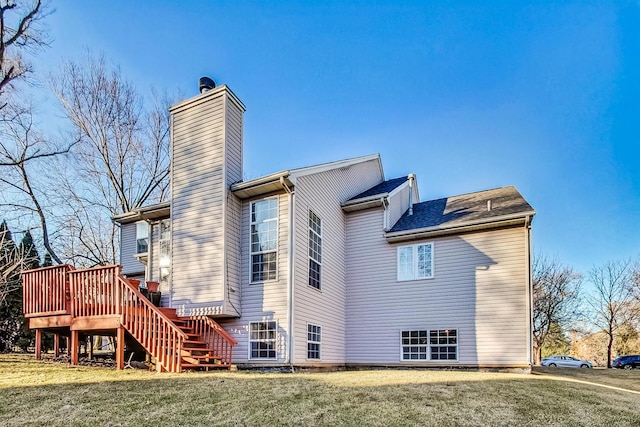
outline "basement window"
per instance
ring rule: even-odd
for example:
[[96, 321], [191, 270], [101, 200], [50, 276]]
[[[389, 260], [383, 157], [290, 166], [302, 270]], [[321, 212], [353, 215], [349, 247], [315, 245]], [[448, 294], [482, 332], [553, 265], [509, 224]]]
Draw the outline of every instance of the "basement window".
[[407, 361], [440, 361], [444, 360], [451, 361], [458, 361], [458, 338], [456, 329], [430, 330], [424, 330], [409, 330], [401, 331], [401, 359]]
[[250, 359], [276, 359], [276, 338], [277, 334], [275, 321], [266, 321], [264, 322], [258, 322], [250, 323], [250, 333], [249, 337], [250, 345]]

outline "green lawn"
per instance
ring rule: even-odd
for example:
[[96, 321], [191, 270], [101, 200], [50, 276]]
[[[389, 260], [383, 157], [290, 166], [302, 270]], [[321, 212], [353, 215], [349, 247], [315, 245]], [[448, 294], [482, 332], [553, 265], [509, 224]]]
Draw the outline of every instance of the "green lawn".
[[30, 356], [0, 355], [0, 426], [30, 425], [41, 426], [85, 425], [90, 426], [131, 426], [290, 425], [356, 425], [360, 426], [433, 425], [550, 426], [555, 425], [640, 426], [640, 371], [537, 369], [534, 375], [493, 373], [411, 370], [388, 370], [285, 374], [250, 372], [229, 372], [165, 374], [143, 371], [77, 367], [35, 360]]

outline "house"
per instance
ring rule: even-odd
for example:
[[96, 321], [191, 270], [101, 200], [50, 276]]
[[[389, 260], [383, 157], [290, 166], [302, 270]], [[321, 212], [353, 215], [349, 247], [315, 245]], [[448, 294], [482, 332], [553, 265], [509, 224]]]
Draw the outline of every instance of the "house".
[[[232, 363], [242, 366], [380, 366], [504, 368], [530, 369], [531, 361], [531, 223], [535, 212], [513, 186], [421, 202], [415, 175], [387, 179], [378, 154], [278, 172], [255, 179], [243, 180], [243, 114], [246, 107], [227, 86], [209, 85], [198, 95], [172, 107], [171, 201], [144, 207], [114, 218], [121, 228], [121, 274], [128, 279], [160, 283], [161, 303], [169, 319], [199, 319], [221, 333], [233, 349]], [[200, 353], [191, 353], [191, 362], [175, 362], [180, 366], [196, 364]]]

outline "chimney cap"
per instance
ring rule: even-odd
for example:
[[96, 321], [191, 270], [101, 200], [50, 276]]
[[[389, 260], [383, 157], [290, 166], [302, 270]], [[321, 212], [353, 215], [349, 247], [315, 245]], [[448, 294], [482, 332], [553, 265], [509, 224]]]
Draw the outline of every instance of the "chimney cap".
[[199, 87], [200, 93], [204, 93], [216, 87], [215, 81], [207, 76], [204, 76], [199, 79]]

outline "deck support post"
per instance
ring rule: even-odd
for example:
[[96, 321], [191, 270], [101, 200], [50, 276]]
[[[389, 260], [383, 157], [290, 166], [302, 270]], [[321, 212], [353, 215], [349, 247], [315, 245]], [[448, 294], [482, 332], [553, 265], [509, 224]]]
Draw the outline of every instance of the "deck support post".
[[94, 337], [91, 335], [87, 337], [85, 345], [87, 346], [87, 356], [89, 360], [93, 360], [93, 345]]
[[78, 360], [79, 344], [80, 346], [79, 339], [79, 331], [75, 330], [72, 330], [71, 332], [70, 357], [70, 361], [72, 365], [78, 365]]
[[35, 355], [36, 359], [41, 359], [42, 336], [42, 330], [40, 329], [36, 329], [35, 332]]
[[124, 350], [125, 346], [125, 330], [123, 326], [117, 327], [116, 359], [116, 366], [118, 370], [124, 370], [124, 364], [125, 354]]
[[58, 333], [54, 333], [54, 353], [55, 357], [59, 357], [60, 353], [60, 336]]

